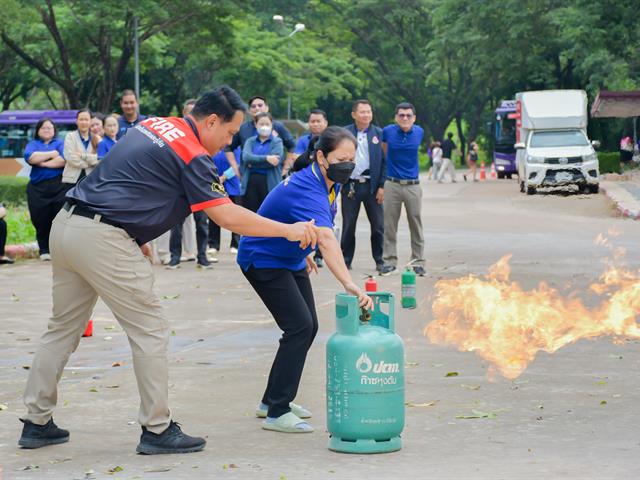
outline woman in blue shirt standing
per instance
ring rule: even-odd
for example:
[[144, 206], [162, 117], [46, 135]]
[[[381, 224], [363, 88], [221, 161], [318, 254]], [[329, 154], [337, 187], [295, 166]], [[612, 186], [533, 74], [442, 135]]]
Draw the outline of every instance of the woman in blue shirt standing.
[[99, 161], [101, 161], [115, 144], [117, 142], [116, 138], [119, 128], [118, 119], [113, 115], [109, 115], [104, 118], [103, 123], [104, 136], [97, 146], [97, 156]]
[[[213, 161], [217, 169], [220, 181], [232, 202], [239, 205], [240, 182], [229, 162], [227, 158], [224, 148], [213, 157]], [[213, 220], [209, 219], [209, 237], [208, 241], [209, 247], [214, 251], [211, 253], [217, 253], [220, 249], [221, 243], [220, 239], [221, 235], [221, 229]], [[230, 253], [236, 254], [238, 248], [240, 236], [238, 234], [231, 232], [231, 238]], [[233, 152], [237, 162], [240, 154], [240, 146]]]
[[[314, 248], [300, 249], [295, 243], [282, 239], [258, 237], [242, 237], [237, 260], [245, 276], [271, 313], [283, 333], [262, 400], [255, 415], [266, 419], [263, 423], [264, 429], [290, 433], [306, 433], [314, 430], [303, 418], [311, 417], [310, 412], [292, 402], [296, 396], [307, 353], [317, 332], [318, 324], [309, 272], [318, 270], [312, 258]], [[355, 165], [356, 140], [351, 133], [339, 127], [328, 127], [321, 136], [313, 139], [308, 150], [297, 160], [293, 175], [282, 182], [268, 195], [258, 212], [262, 216], [285, 223], [314, 220], [318, 231], [318, 245], [329, 269], [347, 292], [357, 296], [361, 307], [372, 308], [372, 301], [353, 281], [343, 258], [339, 243], [333, 232], [333, 223], [335, 214], [336, 184], [347, 183]]]
[[284, 156], [284, 149], [282, 139], [278, 136], [273, 136], [273, 122], [271, 114], [267, 112], [261, 112], [255, 116], [256, 127], [258, 134], [248, 139], [242, 150], [241, 172], [242, 176], [241, 193], [243, 197], [242, 205], [253, 212], [257, 212], [268, 193], [276, 187], [281, 180], [282, 170], [282, 163]]
[[40, 259], [44, 261], [50, 261], [49, 244], [49, 234], [53, 220], [65, 202], [65, 194], [69, 187], [61, 181], [65, 163], [63, 152], [63, 141], [57, 138], [57, 130], [52, 120], [43, 117], [36, 125], [33, 139], [26, 146], [24, 154], [25, 161], [31, 165], [30, 181], [27, 187], [28, 206], [31, 219], [36, 231], [36, 236], [40, 253]]

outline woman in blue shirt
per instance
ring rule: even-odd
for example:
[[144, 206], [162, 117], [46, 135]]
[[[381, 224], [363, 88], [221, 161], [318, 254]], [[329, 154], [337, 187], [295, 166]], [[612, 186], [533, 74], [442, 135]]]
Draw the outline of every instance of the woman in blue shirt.
[[284, 158], [284, 149], [282, 139], [278, 136], [273, 136], [273, 122], [270, 112], [261, 112], [255, 116], [257, 135], [248, 139], [242, 150], [241, 174], [242, 174], [241, 194], [244, 198], [242, 204], [246, 208], [254, 212], [258, 210], [268, 193], [275, 188], [281, 180], [282, 172], [282, 162]]
[[50, 261], [49, 246], [49, 235], [52, 223], [54, 218], [65, 202], [64, 198], [69, 186], [61, 182], [65, 163], [63, 152], [63, 141], [57, 138], [57, 130], [53, 122], [48, 118], [42, 118], [36, 125], [33, 139], [26, 146], [24, 154], [25, 161], [31, 165], [30, 181], [27, 187], [28, 206], [32, 223], [35, 227], [41, 260]]
[[[239, 204], [240, 182], [229, 162], [224, 149], [219, 152], [213, 158], [214, 163], [218, 172], [219, 178], [226, 192], [233, 203]], [[213, 220], [209, 219], [209, 235], [208, 244], [213, 253], [217, 253], [220, 249], [220, 243], [221, 229]], [[231, 232], [231, 238], [230, 253], [236, 254], [237, 252], [240, 237], [238, 234]], [[240, 152], [240, 146], [233, 152], [238, 163]]]
[[[311, 417], [310, 412], [292, 402], [296, 396], [307, 353], [317, 332], [318, 324], [309, 272], [318, 270], [312, 258], [314, 249], [301, 250], [295, 243], [282, 239], [258, 237], [242, 237], [237, 260], [245, 276], [271, 313], [283, 333], [264, 394], [256, 415], [266, 419], [263, 423], [264, 429], [290, 433], [302, 433], [314, 431], [312, 427], [302, 419]], [[313, 220], [318, 228], [318, 245], [329, 269], [347, 292], [357, 296], [361, 307], [372, 308], [372, 301], [353, 281], [344, 261], [340, 247], [333, 231], [336, 194], [335, 187], [348, 181], [355, 165], [356, 140], [351, 133], [339, 127], [328, 127], [321, 136], [313, 139], [307, 152], [297, 159], [293, 174], [271, 191], [258, 211], [259, 215], [286, 223]]]
[[119, 128], [118, 119], [113, 115], [109, 115], [104, 118], [103, 122], [104, 138], [98, 143], [97, 150], [97, 155], [99, 162], [106, 156], [109, 151], [116, 143], [116, 138]]

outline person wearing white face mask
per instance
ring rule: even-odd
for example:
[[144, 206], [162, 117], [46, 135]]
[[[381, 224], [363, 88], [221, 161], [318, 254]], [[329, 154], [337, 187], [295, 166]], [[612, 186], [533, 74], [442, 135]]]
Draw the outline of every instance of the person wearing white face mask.
[[248, 139], [242, 150], [241, 172], [242, 176], [241, 193], [243, 197], [242, 205], [253, 212], [257, 211], [269, 192], [278, 185], [281, 179], [284, 150], [282, 139], [278, 136], [273, 136], [273, 120], [271, 114], [267, 112], [256, 114], [255, 121], [258, 134]]

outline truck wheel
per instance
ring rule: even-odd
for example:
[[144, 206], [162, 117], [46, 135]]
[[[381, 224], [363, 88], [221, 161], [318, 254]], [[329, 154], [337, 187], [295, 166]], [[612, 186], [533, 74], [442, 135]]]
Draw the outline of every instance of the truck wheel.
[[532, 186], [528, 186], [527, 185], [526, 190], [527, 195], [534, 195], [536, 192], [536, 188]]
[[525, 186], [524, 181], [520, 181], [520, 191], [521, 193], [525, 193]]
[[586, 193], [587, 191], [587, 185], [585, 184], [578, 184], [578, 192], [582, 194]]
[[503, 172], [497, 172], [497, 178], [500, 179], [504, 179], [505, 177], [505, 173]]
[[512, 175], [514, 174], [511, 173], [506, 173], [505, 175], [507, 179], [512, 179]]
[[597, 194], [599, 191], [599, 185], [597, 184], [595, 185], [589, 185], [587, 186], [589, 193], [593, 194]]

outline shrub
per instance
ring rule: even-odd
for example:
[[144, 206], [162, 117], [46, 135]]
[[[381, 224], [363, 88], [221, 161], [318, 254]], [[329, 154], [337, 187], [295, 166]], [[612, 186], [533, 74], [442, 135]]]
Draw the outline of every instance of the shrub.
[[25, 206], [7, 206], [7, 215], [5, 219], [7, 223], [7, 231], [8, 233], [7, 244], [22, 244], [36, 241], [35, 230], [31, 222], [28, 210]]
[[0, 176], [0, 202], [7, 204], [20, 205], [25, 205], [27, 201], [26, 188], [29, 179], [25, 177], [4, 176]]
[[601, 174], [608, 173], [620, 173], [620, 156], [619, 152], [598, 152], [599, 168]]

